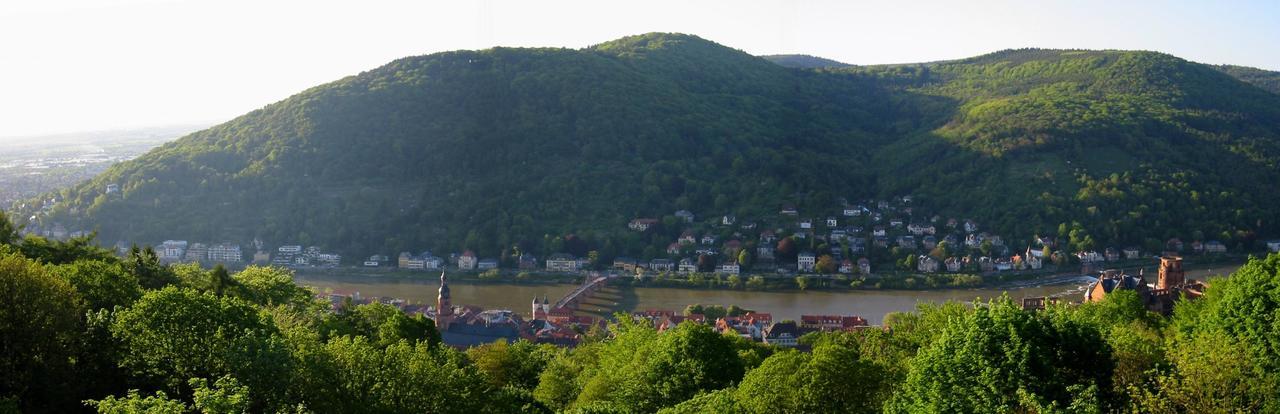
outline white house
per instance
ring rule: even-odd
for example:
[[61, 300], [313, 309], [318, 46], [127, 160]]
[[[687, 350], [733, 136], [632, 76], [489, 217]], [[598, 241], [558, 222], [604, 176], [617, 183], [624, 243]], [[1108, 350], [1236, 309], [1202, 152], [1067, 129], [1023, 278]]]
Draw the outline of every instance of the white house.
[[562, 253], [557, 254], [552, 254], [546, 261], [546, 268], [548, 271], [569, 272], [577, 271], [578, 266], [576, 261], [573, 256]]
[[797, 267], [799, 271], [806, 272], [811, 272], [814, 270], [816, 263], [816, 258], [814, 254], [806, 251], [799, 254], [797, 258]]

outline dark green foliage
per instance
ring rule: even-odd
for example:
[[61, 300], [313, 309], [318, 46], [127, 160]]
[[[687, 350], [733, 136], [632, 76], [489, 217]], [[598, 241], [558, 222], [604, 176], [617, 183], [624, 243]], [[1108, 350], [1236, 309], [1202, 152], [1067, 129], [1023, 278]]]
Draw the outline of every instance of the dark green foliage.
[[796, 55], [769, 55], [761, 57], [774, 63], [785, 67], [805, 69], [835, 68], [848, 67], [853, 65], [837, 61], [820, 57], [808, 55]]
[[20, 228], [10, 219], [5, 211], [0, 210], [0, 245], [14, 244], [21, 240], [21, 236], [19, 232]]
[[1280, 349], [1280, 324], [1276, 321], [1280, 313], [1280, 254], [1272, 254], [1264, 258], [1251, 260], [1228, 278], [1211, 280], [1211, 287], [1201, 300], [1176, 308], [1168, 352], [1175, 370], [1161, 380], [1166, 397], [1183, 409], [1193, 411], [1273, 412], [1280, 409]]
[[1095, 327], [1050, 314], [1028, 313], [1017, 308], [1006, 298], [979, 307], [962, 318], [952, 319], [935, 342], [924, 348], [911, 362], [907, 379], [886, 409], [891, 412], [1017, 412], [1022, 410], [1041, 411], [1046, 407], [1079, 410], [1083, 407], [1107, 407], [1112, 402], [1111, 383], [1113, 367], [1110, 350]]
[[440, 343], [441, 339], [433, 321], [420, 314], [409, 316], [399, 309], [387, 304], [375, 302], [348, 308], [327, 316], [320, 326], [321, 338], [330, 338], [342, 336], [362, 336], [368, 338], [376, 344], [385, 347], [406, 340], [412, 343], [423, 341], [432, 346]]
[[76, 348], [81, 314], [84, 310], [83, 301], [71, 283], [55, 274], [45, 266], [13, 252], [6, 247], [0, 246], [0, 299], [0, 399], [15, 399], [23, 412], [57, 412], [77, 403], [74, 399], [68, 400], [63, 397], [68, 390], [66, 380], [74, 374], [72, 363]]
[[1223, 72], [1236, 78], [1270, 92], [1280, 94], [1280, 72], [1266, 70], [1249, 67], [1230, 65], [1214, 65], [1213, 68]]
[[142, 295], [142, 289], [136, 277], [125, 269], [123, 265], [114, 261], [80, 260], [72, 263], [55, 267], [51, 270], [72, 284], [86, 302], [87, 307], [91, 310], [104, 309], [111, 309], [117, 306], [127, 307]]
[[[653, 412], [665, 407], [670, 407], [704, 392], [723, 388], [741, 380], [744, 372], [744, 365], [734, 344], [730, 339], [711, 330], [708, 326], [686, 323], [660, 335], [651, 328], [624, 321], [615, 327], [615, 336], [590, 353], [596, 359], [593, 364], [583, 367], [573, 384], [582, 388], [571, 407], [584, 408], [601, 403], [611, 403], [635, 412]], [[550, 398], [550, 391], [540, 386], [536, 395], [550, 407], [559, 407], [562, 403], [556, 398]], [[544, 373], [543, 381], [549, 388], [548, 379]]]
[[266, 399], [287, 385], [281, 381], [290, 369], [290, 358], [274, 325], [260, 315], [255, 307], [242, 300], [171, 287], [146, 293], [131, 307], [120, 312], [111, 325], [111, 333], [123, 346], [121, 365], [130, 369], [136, 378], [147, 380], [149, 385], [159, 386], [177, 395], [190, 395], [187, 388], [189, 378], [215, 378], [225, 375], [232, 375], [243, 381]]
[[466, 356], [484, 375], [494, 387], [503, 387], [510, 386], [530, 391], [534, 390], [538, 385], [540, 376], [549, 362], [560, 354], [557, 347], [550, 345], [537, 345], [524, 340], [509, 344], [505, 340], [467, 349]]
[[880, 411], [881, 405], [888, 395], [891, 377], [886, 376], [881, 368], [860, 358], [857, 348], [832, 343], [815, 347], [811, 354], [789, 351], [776, 354], [764, 361], [763, 365], [753, 370], [745, 377], [735, 393], [735, 400], [744, 412], [755, 413], [803, 412], [875, 413]]
[[125, 259], [125, 266], [137, 279], [144, 289], [157, 289], [177, 283], [178, 279], [169, 268], [161, 264], [158, 256], [152, 247], [140, 248], [136, 245], [131, 247], [128, 255]]

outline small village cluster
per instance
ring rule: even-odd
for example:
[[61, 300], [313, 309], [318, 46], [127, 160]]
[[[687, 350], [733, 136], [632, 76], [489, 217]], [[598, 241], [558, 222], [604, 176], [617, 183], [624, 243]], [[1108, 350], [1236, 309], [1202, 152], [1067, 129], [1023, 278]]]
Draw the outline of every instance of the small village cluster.
[[[756, 220], [741, 220], [730, 213], [699, 221], [693, 212], [682, 209], [671, 214], [682, 231], [659, 256], [643, 259], [620, 256], [602, 264], [566, 253], [555, 253], [541, 259], [527, 252], [505, 265], [519, 270], [570, 273], [607, 268], [634, 274], [659, 273], [740, 275], [749, 269], [752, 274], [856, 274], [864, 276], [903, 271], [922, 273], [984, 273], [1042, 269], [1046, 264], [1067, 262], [1065, 241], [1049, 236], [1030, 237], [1030, 243], [1012, 248], [1002, 236], [981, 230], [977, 221], [924, 214], [912, 205], [912, 196], [908, 195], [885, 200], [868, 200], [855, 204], [842, 200], [822, 219], [803, 216], [794, 205], [784, 205], [777, 214]], [[403, 252], [394, 258], [379, 254], [351, 263], [344, 263], [342, 255], [292, 243], [265, 250], [262, 240], [252, 241], [252, 254], [239, 244], [231, 242], [207, 243], [168, 239], [157, 246], [157, 254], [166, 262], [191, 262], [233, 264], [248, 263], [296, 268], [355, 266], [371, 268], [393, 267], [412, 271], [450, 269], [466, 271], [488, 271], [505, 266], [498, 258], [480, 257], [470, 250], [438, 256], [427, 250], [419, 253]], [[1152, 253], [1130, 246], [1071, 253], [1071, 261], [1080, 263], [1085, 274], [1095, 272], [1111, 262], [1141, 259]], [[1227, 245], [1215, 240], [1184, 242], [1176, 237], [1166, 241], [1164, 251], [1173, 254], [1224, 254]], [[89, 233], [55, 223], [46, 227], [28, 226], [23, 232], [58, 240], [84, 236]], [[648, 217], [632, 219], [626, 226], [636, 232], [650, 232], [663, 225], [664, 220]], [[907, 258], [903, 264], [877, 269], [890, 263], [888, 251]], [[1271, 251], [1280, 251], [1280, 239], [1265, 242]], [[789, 237], [793, 251], [783, 251], [779, 242]], [[114, 246], [121, 252], [127, 252], [131, 244], [121, 241]], [[886, 253], [870, 258], [872, 248]], [[119, 191], [109, 185], [108, 192]]]
[[[977, 273], [1041, 269], [1047, 262], [1064, 263], [1066, 258], [1061, 241], [1051, 237], [1034, 237], [1027, 246], [1012, 250], [1002, 236], [982, 231], [974, 220], [922, 215], [911, 205], [912, 197], [908, 195], [888, 200], [870, 200], [860, 204], [839, 203], [839, 213], [822, 219], [806, 218], [792, 205], [785, 205], [767, 228], [755, 221], [740, 221], [735, 215], [723, 215], [712, 221], [712, 227], [700, 234], [688, 227], [665, 250], [669, 257], [642, 261], [623, 257], [615, 260], [614, 267], [626, 271], [673, 271], [681, 273], [709, 272], [736, 275], [749, 260], [755, 273], [834, 273], [872, 275], [872, 261], [867, 257], [870, 248], [889, 249], [912, 256], [907, 261], [911, 269], [919, 273], [958, 272]], [[1081, 251], [1073, 255], [1087, 272], [1092, 272], [1110, 262], [1143, 258], [1138, 247], [1108, 247], [1100, 251]], [[794, 268], [777, 259], [782, 253], [777, 242], [783, 237], [791, 237], [802, 245], [827, 245], [827, 251], [802, 250], [795, 254]], [[1222, 242], [1212, 241], [1191, 243], [1189, 251], [1197, 253], [1223, 253], [1227, 248]], [[630, 230], [641, 232], [649, 231], [663, 222], [655, 218], [636, 218], [627, 223]], [[697, 220], [693, 212], [681, 210], [673, 213], [683, 225], [692, 227]], [[1166, 250], [1179, 253], [1184, 251], [1184, 244], [1177, 238], [1169, 240]], [[1280, 240], [1267, 244], [1274, 250], [1280, 249]], [[721, 239], [724, 229], [733, 229], [729, 237]], [[709, 260], [715, 264], [709, 269], [703, 264]], [[939, 245], [945, 245], [947, 249], [937, 250]]]

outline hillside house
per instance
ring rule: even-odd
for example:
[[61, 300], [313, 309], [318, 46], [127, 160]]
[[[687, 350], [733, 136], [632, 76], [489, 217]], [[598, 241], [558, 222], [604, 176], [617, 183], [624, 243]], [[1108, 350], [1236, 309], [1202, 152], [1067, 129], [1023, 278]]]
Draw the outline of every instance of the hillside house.
[[884, 226], [878, 225], [873, 227], [872, 234], [874, 236], [881, 237], [886, 236], [887, 232], [886, 228]]
[[1104, 258], [1108, 261], [1116, 261], [1120, 260], [1121, 255], [1119, 250], [1113, 247], [1107, 247], [1104, 251]]
[[854, 272], [855, 266], [854, 262], [852, 260], [845, 258], [847, 259], [842, 260], [841, 264], [838, 270], [839, 273], [846, 274], [850, 274]]
[[1039, 257], [1032, 255], [1027, 255], [1024, 260], [1025, 260], [1027, 267], [1033, 270], [1038, 270], [1042, 268], [1043, 264], [1043, 259]]
[[678, 268], [678, 273], [687, 274], [695, 273], [698, 271], [696, 263], [693, 259], [688, 258], [684, 258], [679, 261]]
[[735, 262], [731, 262], [722, 264], [717, 267], [717, 272], [730, 275], [738, 275], [740, 271], [740, 266]]
[[994, 263], [991, 258], [986, 256], [982, 256], [977, 259], [979, 270], [983, 272], [990, 272], [994, 270]]
[[917, 271], [924, 273], [935, 273], [939, 271], [940, 264], [937, 259], [927, 255], [920, 255], [917, 259]]
[[561, 272], [575, 272], [578, 268], [578, 263], [573, 256], [563, 253], [558, 253], [556, 254], [552, 254], [545, 262], [546, 271]]
[[902, 227], [904, 223], [905, 222], [901, 219], [897, 218], [892, 218], [894, 219], [890, 219], [889, 223], [890, 227], [897, 228]]
[[969, 233], [977, 232], [979, 228], [977, 223], [971, 220], [966, 219], [964, 222], [964, 232]]
[[834, 217], [827, 217], [826, 220], [826, 226], [830, 228], [834, 228], [838, 226], [838, 220]]
[[479, 270], [488, 270], [497, 269], [499, 265], [499, 261], [497, 259], [488, 258], [482, 259], [477, 262], [476, 267]]
[[242, 261], [242, 252], [241, 248], [238, 244], [220, 243], [208, 247], [208, 261], [216, 263], [238, 263]]
[[932, 235], [926, 235], [921, 239], [921, 243], [924, 249], [931, 250], [937, 247], [937, 242], [936, 238]]
[[915, 250], [917, 246], [914, 236], [907, 235], [903, 236], [899, 236], [896, 241], [897, 246], [902, 249]]
[[696, 243], [697, 238], [691, 230], [685, 230], [678, 239], [677, 242], [681, 244], [691, 245]]
[[870, 261], [866, 258], [860, 258], [857, 263], [860, 273], [864, 275], [870, 275], [871, 273]]
[[686, 223], [693, 223], [695, 220], [695, 215], [691, 212], [687, 210], [679, 210], [674, 213], [674, 216]]
[[717, 237], [711, 234], [705, 234], [701, 239], [701, 244], [704, 245], [713, 245], [717, 242]]
[[812, 220], [808, 219], [803, 219], [798, 222], [798, 227], [801, 229], [812, 229], [813, 225], [812, 224]]
[[956, 273], [960, 271], [962, 266], [962, 262], [955, 257], [948, 257], [944, 262], [946, 268], [948, 272]]
[[649, 264], [649, 269], [660, 272], [669, 272], [675, 270], [676, 268], [675, 262], [667, 259], [652, 259]]
[[629, 229], [642, 232], [648, 230], [659, 223], [659, 220], [652, 218], [634, 218], [628, 225]]
[[1089, 251], [1085, 252], [1078, 252], [1076, 255], [1081, 263], [1093, 263], [1102, 262], [1106, 259], [1096, 251]]
[[803, 251], [797, 257], [797, 269], [802, 272], [811, 272], [814, 270], [816, 263], [816, 257], [813, 252]]
[[763, 246], [759, 246], [756, 248], [755, 255], [758, 260], [770, 260], [774, 259], [774, 248], [771, 246], [765, 245]]
[[537, 268], [538, 260], [534, 255], [528, 253], [524, 253], [519, 256], [518, 261], [518, 268], [521, 270], [532, 270]]
[[1216, 240], [1212, 240], [1204, 243], [1204, 252], [1212, 254], [1225, 253], [1227, 249], [1225, 245], [1221, 242]]
[[1140, 250], [1136, 247], [1128, 247], [1123, 250], [1124, 255], [1126, 259], [1138, 259], [1140, 255]]
[[1280, 252], [1280, 240], [1268, 240], [1266, 243], [1268, 250], [1272, 252]]
[[736, 216], [732, 215], [725, 215], [723, 216], [722, 217], [721, 224], [725, 226], [730, 226], [735, 224], [736, 222]]
[[476, 268], [478, 260], [474, 252], [470, 250], [466, 250], [462, 255], [458, 257], [457, 262], [457, 267], [462, 270], [473, 270]]
[[783, 206], [780, 212], [781, 215], [794, 216], [798, 215], [798, 211], [794, 205], [787, 204]]
[[672, 243], [667, 246], [666, 250], [667, 254], [671, 255], [675, 255], [679, 254], [682, 248], [681, 243]]
[[177, 261], [182, 259], [186, 252], [188, 246], [188, 242], [183, 240], [167, 240], [162, 243], [162, 247], [158, 252], [161, 260]]
[[637, 260], [631, 258], [623, 257], [619, 257], [614, 260], [612, 268], [626, 272], [634, 272], [638, 264]]
[[914, 235], [918, 236], [927, 235], [932, 235], [936, 234], [936, 229], [933, 225], [921, 224], [917, 223], [913, 223], [907, 226], [907, 230]]

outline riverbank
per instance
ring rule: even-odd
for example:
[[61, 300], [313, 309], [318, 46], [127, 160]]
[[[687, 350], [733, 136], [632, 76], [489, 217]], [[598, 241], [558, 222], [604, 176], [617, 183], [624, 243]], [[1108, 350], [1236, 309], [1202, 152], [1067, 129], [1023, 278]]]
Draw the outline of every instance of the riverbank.
[[[1051, 265], [1042, 270], [975, 273], [936, 273], [886, 272], [867, 277], [843, 274], [789, 274], [763, 273], [740, 275], [709, 273], [680, 274], [667, 272], [649, 272], [639, 276], [614, 274], [611, 285], [628, 287], [761, 292], [796, 292], [819, 291], [842, 292], [865, 291], [926, 291], [956, 289], [972, 289], [1043, 285], [1065, 278], [1076, 278], [1083, 275], [1077, 266], [1059, 267]], [[523, 286], [540, 286], [581, 283], [584, 276], [580, 273], [505, 270], [469, 271], [446, 269], [450, 280], [457, 283]], [[439, 271], [408, 270], [389, 268], [312, 268], [294, 269], [299, 275], [335, 276], [437, 283]], [[1193, 256], [1183, 263], [1189, 278], [1205, 280], [1210, 277], [1227, 275], [1243, 264], [1248, 256]], [[1114, 268], [1133, 273], [1150, 273], [1153, 278], [1158, 264], [1154, 260], [1137, 259], [1117, 262], [1104, 268]]]

